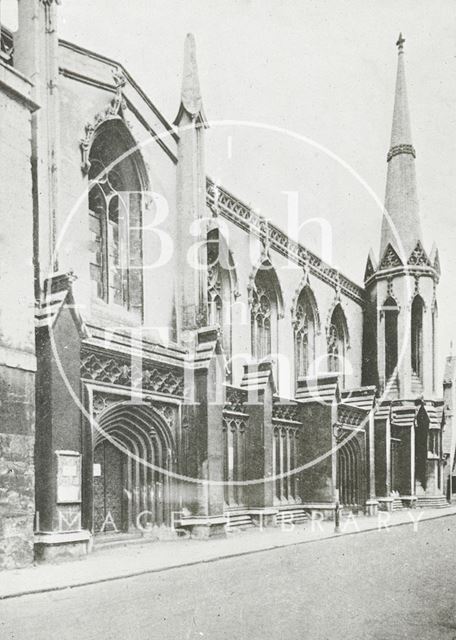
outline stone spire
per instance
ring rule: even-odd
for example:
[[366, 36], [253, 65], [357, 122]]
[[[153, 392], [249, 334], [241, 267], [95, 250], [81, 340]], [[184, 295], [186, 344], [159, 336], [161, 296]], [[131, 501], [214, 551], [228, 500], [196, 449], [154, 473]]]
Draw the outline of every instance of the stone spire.
[[196, 45], [194, 35], [190, 33], [186, 36], [184, 48], [184, 60], [180, 107], [176, 118], [173, 124], [180, 126], [182, 118], [185, 112], [192, 120], [200, 119], [207, 127], [207, 122], [204, 113], [202, 102], [196, 55]]
[[[206, 228], [204, 221], [206, 205], [205, 141], [204, 136], [207, 125], [202, 106], [202, 100], [197, 68], [195, 40], [193, 34], [188, 34], [185, 41], [182, 89], [180, 107], [174, 124], [179, 128], [177, 175], [177, 237], [176, 244], [179, 278], [177, 284], [177, 323], [179, 339], [190, 342], [195, 338], [195, 331], [206, 324], [207, 306], [207, 281]], [[199, 246], [198, 255], [194, 256], [196, 246]], [[193, 262], [188, 262], [190, 253], [193, 257]]]
[[385, 209], [389, 213], [390, 219], [384, 214], [382, 225], [381, 240], [379, 260], [381, 264], [387, 245], [391, 244], [402, 262], [406, 264], [411, 253], [422, 239], [416, 182], [415, 163], [416, 154], [412, 142], [404, 63], [404, 39], [401, 33], [397, 42], [398, 52], [398, 61], [395, 96], [393, 119], [390, 149], [387, 156], [388, 165], [385, 200]]

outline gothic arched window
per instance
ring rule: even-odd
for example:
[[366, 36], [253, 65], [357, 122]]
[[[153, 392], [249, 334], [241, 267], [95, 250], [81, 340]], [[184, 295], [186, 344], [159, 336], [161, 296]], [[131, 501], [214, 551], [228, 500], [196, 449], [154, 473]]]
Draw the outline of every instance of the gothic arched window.
[[423, 365], [423, 322], [424, 302], [420, 295], [416, 295], [412, 303], [411, 314], [411, 360], [412, 372], [422, 381]]
[[257, 359], [263, 359], [268, 357], [277, 352], [278, 305], [277, 285], [276, 281], [277, 277], [272, 268], [259, 268], [256, 275], [252, 291], [251, 306], [251, 327], [252, 355]]
[[304, 287], [299, 296], [296, 306], [294, 317], [295, 347], [295, 356], [296, 378], [308, 376], [315, 358], [315, 345], [316, 323], [315, 311], [311, 299], [311, 293], [307, 287]]
[[91, 241], [90, 246], [91, 257], [90, 264], [93, 297], [109, 304], [114, 304], [142, 314], [142, 233], [141, 229], [142, 211], [141, 193], [142, 187], [138, 165], [138, 152], [128, 153], [133, 144], [123, 124], [115, 120], [104, 122], [96, 133], [89, 155], [90, 166], [89, 177], [89, 221]]
[[347, 343], [347, 333], [345, 316], [340, 305], [337, 305], [333, 311], [327, 337], [328, 344], [327, 348], [328, 358], [328, 367], [329, 371], [341, 374], [342, 382], [344, 386], [345, 378], [345, 363]]
[[230, 253], [219, 233], [219, 229], [213, 229], [208, 233], [207, 240], [207, 257], [208, 279], [207, 287], [208, 303], [208, 323], [211, 325], [219, 325], [222, 338], [222, 343], [224, 350], [229, 358], [231, 354], [231, 330], [232, 320], [231, 316], [233, 291], [232, 290], [231, 274], [233, 273], [234, 267], [233, 261]]
[[389, 297], [385, 302], [383, 308], [384, 312], [385, 330], [385, 382], [388, 382], [396, 369], [398, 360], [398, 316], [399, 310], [395, 301], [393, 298]]

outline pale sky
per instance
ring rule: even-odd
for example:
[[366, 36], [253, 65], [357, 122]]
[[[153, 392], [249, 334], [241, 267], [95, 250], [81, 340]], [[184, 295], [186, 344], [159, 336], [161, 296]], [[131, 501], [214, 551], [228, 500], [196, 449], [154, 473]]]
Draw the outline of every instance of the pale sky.
[[[207, 133], [207, 173], [279, 225], [286, 229], [286, 191], [298, 191], [302, 220], [319, 216], [331, 222], [334, 239], [334, 264], [361, 285], [369, 247], [378, 253], [381, 217], [379, 207], [359, 181], [333, 159], [308, 143], [267, 128], [286, 129], [327, 148], [351, 166], [383, 204], [387, 154], [390, 138], [397, 56], [395, 43], [400, 30], [404, 33], [408, 87], [425, 249], [430, 251], [434, 239], [440, 250], [442, 276], [438, 291], [440, 319], [440, 358], [441, 368], [451, 340], [456, 338], [456, 262], [454, 251], [456, 244], [456, 3], [448, 0], [313, 0], [63, 0], [60, 10], [60, 36], [115, 59], [126, 67], [169, 121], [174, 120], [179, 102], [184, 39], [187, 32], [195, 33], [200, 77], [206, 117], [215, 123]], [[318, 250], [310, 225], [299, 240]], [[253, 122], [256, 126], [219, 126], [223, 120]]]

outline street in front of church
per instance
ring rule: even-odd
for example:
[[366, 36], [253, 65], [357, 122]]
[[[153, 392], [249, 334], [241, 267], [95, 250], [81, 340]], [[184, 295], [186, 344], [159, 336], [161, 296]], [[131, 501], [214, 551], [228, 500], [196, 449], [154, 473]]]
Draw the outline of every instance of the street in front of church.
[[76, 588], [9, 599], [0, 602], [0, 638], [8, 640], [120, 638], [157, 640], [206, 638], [211, 640], [277, 638], [331, 640], [337, 638], [359, 638], [377, 640], [413, 638], [420, 640], [453, 640], [456, 636], [456, 615], [452, 582], [443, 578], [455, 573], [456, 520], [454, 515], [408, 525], [378, 530], [276, 549]]

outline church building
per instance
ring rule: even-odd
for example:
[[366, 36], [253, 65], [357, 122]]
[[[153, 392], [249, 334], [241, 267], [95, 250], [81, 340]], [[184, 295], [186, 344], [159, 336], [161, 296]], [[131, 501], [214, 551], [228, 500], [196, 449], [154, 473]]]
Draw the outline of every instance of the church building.
[[378, 249], [369, 251], [363, 285], [352, 281], [210, 177], [205, 165], [205, 147], [210, 143], [209, 122], [204, 111], [193, 35], [185, 39], [181, 94], [173, 122], [159, 111], [160, 94], [148, 96], [120, 63], [58, 38], [56, 0], [18, 0], [18, 31], [1, 30], [0, 85], [2, 163], [0, 201], [3, 226], [0, 272], [0, 569], [90, 552], [105, 536], [170, 535], [205, 538], [226, 534], [231, 529], [305, 522], [317, 512], [333, 519], [335, 509], [374, 515], [380, 510], [446, 506], [451, 499], [454, 452], [452, 413], [456, 364], [449, 358], [443, 389], [439, 388], [436, 356], [440, 267], [437, 247], [426, 248], [421, 229], [404, 62], [404, 37], [399, 37], [391, 145], [387, 154], [385, 212]]

